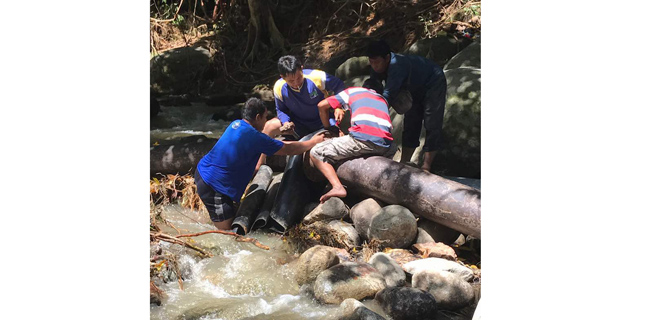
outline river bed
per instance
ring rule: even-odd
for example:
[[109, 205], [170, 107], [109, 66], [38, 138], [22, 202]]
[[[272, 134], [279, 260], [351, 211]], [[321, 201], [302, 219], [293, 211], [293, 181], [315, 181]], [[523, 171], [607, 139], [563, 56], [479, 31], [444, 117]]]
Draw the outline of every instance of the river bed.
[[[338, 319], [338, 305], [326, 305], [318, 303], [304, 288], [300, 288], [294, 279], [290, 265], [298, 257], [281, 238], [278, 234], [257, 230], [246, 236], [258, 239], [261, 243], [270, 247], [268, 251], [257, 247], [250, 243], [236, 242], [232, 236], [216, 234], [207, 234], [192, 238], [195, 244], [210, 251], [215, 256], [208, 258], [200, 259], [188, 249], [161, 241], [161, 246], [166, 250], [178, 253], [178, 262], [183, 278], [183, 291], [174, 277], [166, 283], [156, 283], [165, 293], [161, 306], [150, 304], [150, 319], [280, 319], [284, 320], [303, 319]], [[172, 235], [177, 235], [179, 231], [184, 234], [215, 230], [207, 218], [195, 210], [191, 210], [175, 205], [165, 205], [162, 216], [174, 226], [178, 231], [170, 226], [159, 224], [162, 232]], [[369, 300], [364, 302], [370, 309], [388, 318], [375, 301]]]

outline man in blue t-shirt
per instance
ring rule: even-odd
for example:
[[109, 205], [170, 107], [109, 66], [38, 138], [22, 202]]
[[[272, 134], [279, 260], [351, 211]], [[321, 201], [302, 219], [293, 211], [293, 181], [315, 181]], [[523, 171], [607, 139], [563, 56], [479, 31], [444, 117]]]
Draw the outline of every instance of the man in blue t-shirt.
[[205, 205], [215, 226], [219, 229], [230, 230], [236, 213], [233, 202], [239, 202], [248, 183], [253, 176], [256, 169], [256, 164], [262, 153], [269, 155], [293, 155], [303, 153], [324, 140], [323, 134], [315, 135], [312, 139], [302, 142], [285, 142], [273, 139], [261, 132], [267, 120], [267, 110], [263, 102], [256, 98], [251, 98], [246, 103], [242, 111], [242, 120], [235, 120], [228, 127], [212, 149], [199, 161], [195, 175], [195, 181], [200, 198]]
[[[419, 138], [423, 121], [426, 132], [425, 142], [423, 147], [424, 157], [421, 170], [430, 171], [432, 163], [437, 151], [441, 149], [443, 145], [442, 127], [446, 100], [447, 82], [442, 68], [432, 61], [420, 56], [398, 54], [391, 52], [389, 45], [383, 40], [371, 42], [366, 50], [372, 70], [370, 78], [378, 80], [385, 80], [386, 84], [382, 94], [389, 104], [395, 108], [398, 113], [404, 113], [403, 136], [401, 162], [408, 162], [419, 144]], [[402, 92], [410, 92], [411, 99], [401, 99]], [[400, 106], [402, 101], [406, 101], [407, 106]]]

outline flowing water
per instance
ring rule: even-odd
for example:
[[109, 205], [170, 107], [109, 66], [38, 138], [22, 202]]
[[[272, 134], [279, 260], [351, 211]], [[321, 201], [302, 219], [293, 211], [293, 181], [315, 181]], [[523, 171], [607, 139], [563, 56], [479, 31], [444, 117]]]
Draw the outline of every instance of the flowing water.
[[150, 132], [150, 136], [152, 143], [157, 142], [162, 144], [166, 140], [198, 135], [204, 135], [210, 138], [219, 138], [230, 122], [222, 120], [215, 121], [211, 119], [214, 113], [219, 110], [227, 107], [222, 107], [208, 106], [203, 103], [191, 103], [191, 106], [162, 106], [158, 115], [151, 120]]
[[[300, 288], [293, 278], [290, 262], [298, 258], [282, 240], [279, 235], [262, 231], [256, 231], [246, 236], [258, 239], [261, 243], [270, 247], [269, 251], [261, 249], [250, 243], [236, 242], [232, 236], [216, 234], [207, 234], [192, 238], [195, 244], [210, 251], [214, 256], [210, 258], [200, 259], [188, 249], [160, 241], [162, 248], [179, 253], [178, 265], [183, 277], [183, 291], [174, 276], [165, 283], [156, 283], [165, 293], [161, 306], [150, 304], [150, 319], [280, 319], [284, 320], [299, 319], [336, 319], [340, 316], [338, 305], [326, 305], [318, 303], [304, 288]], [[195, 211], [183, 208], [177, 205], [168, 205], [163, 208], [162, 216], [183, 234], [214, 230], [208, 218]], [[168, 225], [160, 225], [162, 231], [173, 236], [179, 233]], [[373, 301], [363, 302], [370, 308], [383, 315], [379, 306]]]

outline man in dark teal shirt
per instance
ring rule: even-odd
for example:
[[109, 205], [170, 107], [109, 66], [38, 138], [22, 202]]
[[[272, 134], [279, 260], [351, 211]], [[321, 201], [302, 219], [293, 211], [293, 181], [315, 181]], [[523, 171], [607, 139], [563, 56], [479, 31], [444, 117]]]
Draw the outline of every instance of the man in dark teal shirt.
[[426, 133], [425, 143], [423, 147], [424, 155], [423, 163], [421, 168], [429, 172], [437, 150], [441, 149], [443, 145], [442, 128], [446, 98], [447, 83], [443, 70], [434, 62], [419, 56], [398, 54], [391, 52], [390, 48], [384, 40], [371, 42], [366, 52], [372, 69], [370, 78], [381, 81], [385, 80], [385, 87], [382, 94], [392, 107], [397, 103], [397, 97], [403, 89], [411, 93], [412, 104], [404, 114], [404, 126], [402, 138], [402, 151], [401, 162], [408, 162], [419, 145], [419, 138], [423, 120]]

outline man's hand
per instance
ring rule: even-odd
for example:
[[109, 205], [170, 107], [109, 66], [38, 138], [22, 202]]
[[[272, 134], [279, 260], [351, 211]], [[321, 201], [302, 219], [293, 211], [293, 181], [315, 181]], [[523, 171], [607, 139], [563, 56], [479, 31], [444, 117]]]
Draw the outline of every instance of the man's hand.
[[325, 132], [321, 132], [315, 135], [309, 140], [315, 142], [315, 144], [317, 144], [324, 141], [325, 137]]
[[295, 126], [294, 123], [289, 121], [290, 122], [286, 122], [280, 127], [280, 131], [283, 133], [290, 133], [292, 129], [293, 130]]
[[334, 110], [334, 118], [337, 124], [340, 124], [345, 114], [345, 110], [342, 109], [342, 108], [338, 108]]

